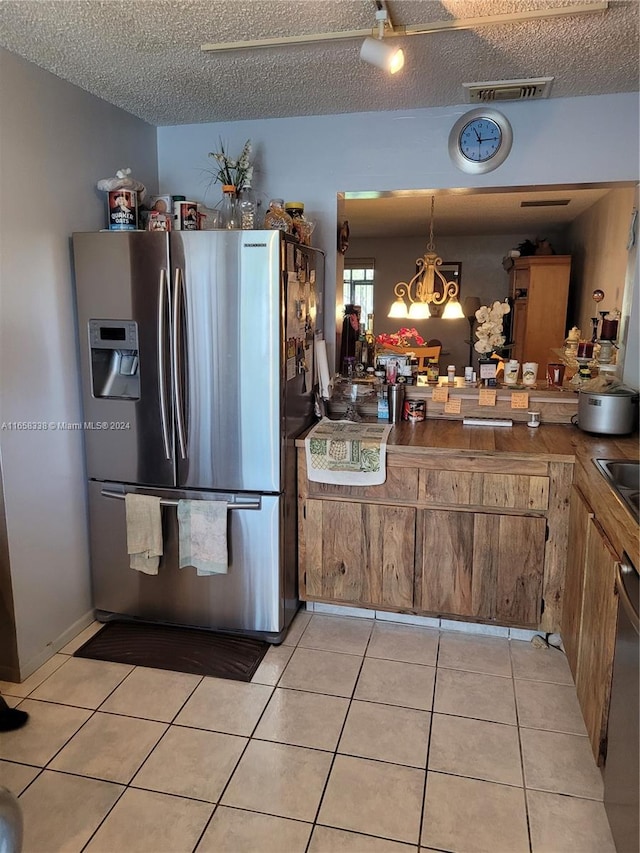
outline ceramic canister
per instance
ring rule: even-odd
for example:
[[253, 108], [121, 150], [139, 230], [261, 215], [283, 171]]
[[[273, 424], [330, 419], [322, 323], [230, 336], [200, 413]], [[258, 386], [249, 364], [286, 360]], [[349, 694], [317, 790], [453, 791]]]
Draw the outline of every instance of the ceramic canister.
[[538, 363], [528, 362], [523, 363], [523, 385], [530, 387], [535, 386], [537, 381]]
[[519, 362], [515, 360], [509, 360], [504, 367], [504, 383], [507, 385], [514, 385], [517, 383], [519, 371]]

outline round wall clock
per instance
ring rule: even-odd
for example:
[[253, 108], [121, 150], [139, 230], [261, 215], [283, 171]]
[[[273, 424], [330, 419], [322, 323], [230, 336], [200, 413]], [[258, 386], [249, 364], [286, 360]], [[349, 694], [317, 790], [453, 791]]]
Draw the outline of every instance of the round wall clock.
[[481, 107], [472, 110], [460, 117], [451, 130], [448, 144], [450, 157], [455, 165], [463, 171], [473, 174], [481, 174], [493, 170], [504, 162], [510, 151], [513, 138], [512, 128], [505, 116], [493, 109]]

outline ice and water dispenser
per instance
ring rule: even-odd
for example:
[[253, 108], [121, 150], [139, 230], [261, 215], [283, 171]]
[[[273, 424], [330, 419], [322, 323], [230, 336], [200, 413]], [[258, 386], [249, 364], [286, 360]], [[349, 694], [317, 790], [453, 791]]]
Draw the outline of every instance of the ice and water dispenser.
[[94, 397], [118, 399], [140, 399], [138, 330], [136, 322], [116, 320], [89, 320], [89, 339], [92, 391]]

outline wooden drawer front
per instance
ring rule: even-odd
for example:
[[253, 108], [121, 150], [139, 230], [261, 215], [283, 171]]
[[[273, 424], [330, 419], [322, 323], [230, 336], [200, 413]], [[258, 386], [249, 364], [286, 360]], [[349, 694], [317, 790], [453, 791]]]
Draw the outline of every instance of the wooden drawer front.
[[410, 508], [332, 501], [306, 500], [304, 508], [304, 536], [306, 544], [302, 569], [305, 575], [306, 596], [310, 598], [385, 606], [395, 608], [412, 608], [413, 602], [416, 509]]
[[348, 498], [370, 498], [391, 501], [416, 501], [418, 490], [418, 473], [417, 469], [399, 468], [387, 466], [385, 483], [377, 486], [353, 486], [326, 484], [308, 481], [308, 495], [314, 497], [327, 497], [331, 496]]
[[422, 470], [420, 474], [419, 497], [420, 502], [443, 505], [471, 505], [487, 507], [545, 511], [549, 507], [549, 477], [502, 474], [491, 474], [475, 472]]

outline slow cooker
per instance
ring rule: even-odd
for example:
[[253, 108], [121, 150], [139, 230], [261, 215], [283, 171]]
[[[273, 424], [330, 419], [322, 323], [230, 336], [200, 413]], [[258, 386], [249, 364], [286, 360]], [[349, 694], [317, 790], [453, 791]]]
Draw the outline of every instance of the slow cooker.
[[576, 424], [581, 430], [592, 433], [610, 435], [625, 435], [633, 432], [637, 425], [638, 405], [639, 396], [637, 391], [621, 386], [617, 386], [609, 390], [597, 392], [580, 389], [579, 396], [577, 418]]

